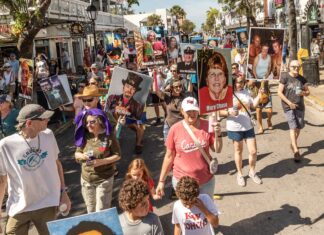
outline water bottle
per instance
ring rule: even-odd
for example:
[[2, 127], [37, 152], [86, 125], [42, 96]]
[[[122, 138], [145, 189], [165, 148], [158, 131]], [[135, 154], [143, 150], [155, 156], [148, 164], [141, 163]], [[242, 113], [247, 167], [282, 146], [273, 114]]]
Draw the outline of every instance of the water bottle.
[[60, 205], [59, 208], [59, 214], [60, 214], [65, 217], [66, 216], [69, 214], [69, 211], [67, 211], [67, 204], [64, 203]]

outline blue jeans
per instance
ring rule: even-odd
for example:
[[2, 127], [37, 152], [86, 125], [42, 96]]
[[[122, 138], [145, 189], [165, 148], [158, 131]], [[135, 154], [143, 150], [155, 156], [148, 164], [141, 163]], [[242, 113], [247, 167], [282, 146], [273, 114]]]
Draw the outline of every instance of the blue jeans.
[[[208, 195], [213, 199], [215, 184], [215, 176], [213, 176], [208, 182], [202, 185], [200, 185], [199, 190], [200, 190], [200, 194], [206, 194]], [[173, 175], [172, 180], [172, 185], [174, 189], [175, 190], [176, 190], [176, 186], [178, 182], [178, 181]]]

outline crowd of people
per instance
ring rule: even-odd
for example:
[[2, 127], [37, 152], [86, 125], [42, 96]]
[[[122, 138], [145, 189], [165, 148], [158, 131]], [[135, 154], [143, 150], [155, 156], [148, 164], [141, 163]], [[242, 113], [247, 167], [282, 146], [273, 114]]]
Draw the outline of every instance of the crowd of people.
[[[60, 105], [56, 111], [75, 113], [74, 123], [75, 159], [81, 166], [81, 192], [88, 213], [97, 212], [112, 207], [112, 199], [114, 180], [119, 173], [117, 164], [122, 158], [120, 130], [122, 125], [136, 132], [135, 157], [130, 163], [118, 196], [118, 203], [123, 212], [119, 216], [124, 234], [164, 234], [160, 219], [154, 212], [152, 200], [159, 200], [164, 197], [167, 177], [171, 174], [172, 187], [178, 199], [173, 206], [172, 221], [174, 225], [174, 234], [212, 234], [219, 223], [217, 206], [213, 203], [217, 162], [212, 152], [221, 153], [223, 144], [223, 137], [219, 119], [198, 114], [200, 110], [197, 94], [197, 77], [196, 72], [181, 74], [182, 70], [191, 70], [190, 66], [183, 62], [183, 68], [179, 68], [176, 62], [182, 63], [174, 49], [178, 47], [171, 37], [170, 50], [171, 60], [168, 66], [153, 66], [146, 71], [153, 79], [151, 92], [153, 104], [157, 115], [155, 125], [161, 124], [159, 105], [164, 107], [165, 116], [163, 126], [163, 134], [165, 145], [165, 154], [156, 188], [148, 166], [140, 156], [143, 152], [146, 120], [146, 106], [142, 106], [133, 98], [140, 89], [141, 77], [131, 72], [122, 82], [122, 94], [107, 96], [113, 71], [112, 66], [117, 64], [137, 71], [136, 63], [128, 61], [123, 55], [112, 61], [111, 52], [97, 51], [104, 54], [91, 65], [86, 57], [85, 66], [89, 71], [85, 80], [80, 82], [71, 105]], [[19, 110], [14, 107], [16, 80], [18, 76], [19, 62], [5, 63], [2, 91], [8, 90], [0, 95], [1, 128], [0, 155], [0, 204], [8, 193], [6, 208], [9, 216], [5, 229], [5, 234], [27, 234], [31, 221], [41, 235], [49, 234], [45, 223], [56, 219], [58, 206], [65, 204], [64, 213], [71, 209], [71, 203], [64, 180], [63, 168], [59, 158], [60, 153], [54, 134], [47, 126], [50, 118], [54, 115], [55, 111], [49, 111], [43, 91], [37, 90], [38, 104], [27, 104]], [[246, 79], [244, 71], [247, 60], [243, 50], [237, 52], [241, 55], [232, 64], [233, 87], [227, 85], [230, 74], [221, 55], [216, 53], [210, 62], [206, 76], [206, 86], [216, 87], [212, 97], [228, 96], [233, 89], [233, 97], [229, 97], [233, 106], [216, 114], [226, 118], [226, 130], [228, 138], [234, 142], [234, 159], [237, 172], [236, 181], [238, 185], [244, 187], [246, 183], [242, 170], [243, 142], [247, 144], [249, 163], [249, 176], [255, 184], [262, 184], [262, 179], [257, 173], [256, 165], [257, 157], [257, 140], [254, 130], [254, 119], [251, 110], [256, 108], [260, 133], [264, 132], [260, 121], [262, 108], [271, 109], [268, 105], [271, 100], [266, 82], [256, 90], [254, 82]], [[303, 97], [309, 95], [306, 80], [298, 74], [300, 63], [294, 60], [289, 63], [289, 73], [280, 78], [278, 92], [290, 130], [291, 146], [295, 161], [300, 162], [302, 158], [299, 152], [297, 140], [304, 125], [304, 114], [305, 110]], [[257, 78], [263, 78], [281, 58], [276, 60], [276, 49], [281, 50], [276, 41], [272, 44], [274, 52], [272, 58], [268, 54], [268, 45], [261, 46], [259, 38], [255, 35], [249, 57], [258, 68], [252, 71]], [[35, 64], [35, 78], [40, 79], [58, 74], [58, 68], [54, 61], [48, 62], [44, 55], [39, 55]], [[184, 51], [184, 59], [192, 60], [194, 49], [189, 45]], [[271, 111], [268, 118], [268, 128], [272, 128]], [[67, 69], [69, 63], [64, 62], [64, 68]], [[225, 87], [226, 93], [220, 93]]]

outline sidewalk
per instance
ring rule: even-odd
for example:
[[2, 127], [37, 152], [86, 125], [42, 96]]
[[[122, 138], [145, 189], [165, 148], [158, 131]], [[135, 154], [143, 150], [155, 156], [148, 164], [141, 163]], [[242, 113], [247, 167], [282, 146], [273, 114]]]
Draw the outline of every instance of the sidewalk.
[[319, 111], [324, 112], [324, 69], [322, 66], [319, 72], [320, 72], [320, 82], [318, 86], [313, 86], [311, 85], [309, 86], [310, 94], [309, 96], [305, 97], [305, 102], [310, 105], [312, 106]]

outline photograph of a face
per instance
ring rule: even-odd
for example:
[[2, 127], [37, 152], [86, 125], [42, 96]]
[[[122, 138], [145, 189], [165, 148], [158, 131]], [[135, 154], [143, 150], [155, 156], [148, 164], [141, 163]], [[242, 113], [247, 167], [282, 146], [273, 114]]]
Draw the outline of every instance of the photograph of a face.
[[272, 79], [279, 80], [281, 74], [282, 56], [285, 29], [267, 28], [251, 27], [250, 29], [248, 53], [248, 68], [246, 74], [246, 79], [259, 79], [257, 80], [267, 79], [271, 80]]
[[231, 60], [230, 51], [226, 49], [209, 49], [205, 50], [197, 50], [198, 64], [198, 68], [199, 88], [198, 94], [199, 100], [200, 114], [204, 114], [214, 112], [220, 110], [229, 108], [233, 106], [233, 90], [232, 86], [231, 65]]
[[34, 65], [33, 60], [21, 58], [19, 59], [20, 65], [18, 75], [18, 80], [19, 84], [18, 91], [18, 96], [21, 98], [30, 100], [32, 99], [33, 89], [33, 83]]

